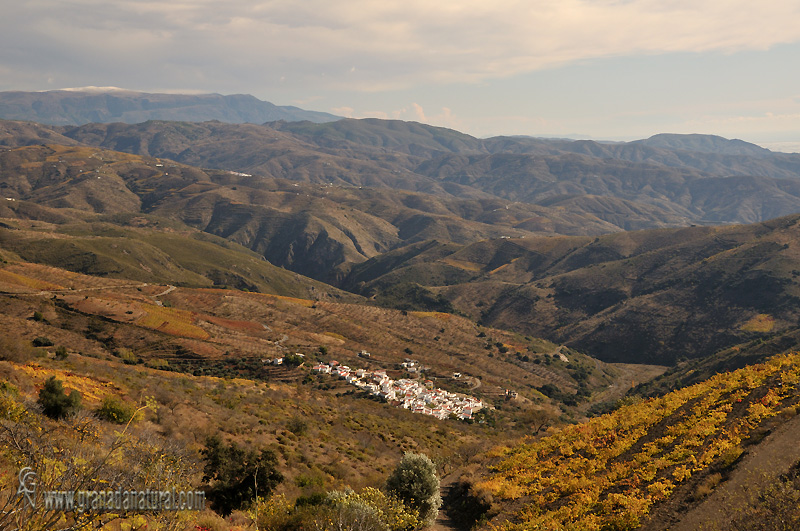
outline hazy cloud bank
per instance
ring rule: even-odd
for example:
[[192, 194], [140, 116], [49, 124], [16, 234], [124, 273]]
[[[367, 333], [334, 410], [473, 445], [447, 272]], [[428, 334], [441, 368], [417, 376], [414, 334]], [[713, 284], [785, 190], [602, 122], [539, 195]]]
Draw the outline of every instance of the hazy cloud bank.
[[17, 72], [23, 81], [50, 78], [55, 84], [74, 85], [71, 80], [100, 72], [139, 81], [138, 86], [218, 86], [222, 90], [236, 79], [239, 86], [316, 83], [331, 89], [378, 91], [400, 89], [422, 83], [472, 83], [599, 57], [676, 52], [759, 50], [800, 39], [800, 4], [794, 1], [758, 2], [734, 0], [551, 0], [443, 1], [435, 3], [419, 0], [348, 1], [296, 0], [210, 2], [206, 0], [169, 2], [74, 0], [35, 0], [6, 6], [0, 25], [0, 44], [3, 50], [0, 70]]

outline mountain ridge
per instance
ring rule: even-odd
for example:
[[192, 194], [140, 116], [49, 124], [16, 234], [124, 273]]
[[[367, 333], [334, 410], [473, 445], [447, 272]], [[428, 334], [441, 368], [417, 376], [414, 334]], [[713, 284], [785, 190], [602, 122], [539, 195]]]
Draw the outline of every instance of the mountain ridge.
[[[184, 163], [316, 183], [398, 189], [465, 198], [501, 197], [509, 201], [541, 204], [564, 195], [605, 196], [636, 203], [632, 210], [652, 212], [634, 223], [622, 220], [619, 228], [651, 228], [702, 223], [752, 223], [800, 211], [800, 155], [764, 152], [756, 146], [747, 144], [759, 156], [725, 154], [728, 145], [739, 146], [739, 142], [702, 137], [683, 138], [682, 150], [672, 150], [633, 143], [613, 144], [515, 139], [507, 137], [479, 139], [451, 130], [407, 122], [347, 119], [322, 125], [305, 122], [246, 125], [155, 122], [133, 125], [90, 125], [57, 131], [75, 141], [120, 151], [171, 158]], [[684, 150], [693, 141], [703, 150], [708, 143], [723, 154]]]
[[292, 106], [278, 106], [246, 94], [223, 95], [219, 94], [185, 94], [151, 93], [108, 87], [83, 87], [83, 88], [37, 92], [12, 91], [0, 92], [0, 119], [23, 120], [55, 125], [81, 125], [89, 123], [110, 123], [115, 122], [138, 123], [153, 119], [196, 122], [218, 120], [233, 123], [261, 123], [282, 120], [309, 120], [315, 122], [335, 121], [341, 118], [328, 113], [308, 111]]

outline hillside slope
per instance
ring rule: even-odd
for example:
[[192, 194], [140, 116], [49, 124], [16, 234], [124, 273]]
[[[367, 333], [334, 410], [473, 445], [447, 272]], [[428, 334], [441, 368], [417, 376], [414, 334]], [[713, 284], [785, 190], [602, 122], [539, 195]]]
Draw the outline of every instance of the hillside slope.
[[[576, 352], [539, 339], [475, 325], [467, 319], [446, 313], [387, 310], [312, 289], [305, 298], [221, 289], [184, 287], [125, 278], [104, 278], [22, 261], [0, 246], [0, 320], [9, 337], [25, 343], [43, 335], [72, 353], [78, 352], [108, 360], [127, 352], [127, 359], [153, 367], [200, 374], [310, 383], [311, 362], [337, 360], [352, 367], [384, 368], [396, 377], [407, 373], [400, 365], [410, 357], [426, 368], [425, 377], [446, 388], [474, 392], [499, 409], [492, 420], [513, 428], [520, 412], [543, 408], [557, 416], [564, 412], [579, 417], [599, 394], [622, 375], [617, 369]], [[285, 367], [272, 367], [269, 360], [299, 353], [306, 357], [303, 371]], [[547, 385], [557, 385], [558, 393], [542, 394]], [[514, 400], [507, 395], [508, 388], [516, 391]], [[419, 371], [408, 371], [407, 377], [419, 376]], [[361, 351], [371, 352], [371, 357], [360, 356]]]
[[379, 300], [390, 295], [393, 286], [418, 282], [483, 323], [545, 337], [610, 361], [649, 362], [656, 360], [672, 363], [681, 357], [702, 357], [741, 342], [791, 331], [797, 319], [800, 251], [797, 246], [800, 217], [791, 216], [753, 225], [629, 232], [595, 237], [530, 238], [487, 241], [463, 246], [435, 244], [397, 249], [356, 266], [341, 286]]
[[493, 199], [465, 199], [347, 186], [305, 184], [229, 171], [205, 170], [159, 159], [81, 146], [37, 145], [0, 151], [0, 192], [7, 200], [0, 205], [0, 215], [63, 223], [72, 217], [85, 221], [93, 214], [125, 213], [130, 216], [140, 213], [178, 220], [195, 228], [233, 241], [261, 254], [273, 264], [328, 282], [336, 282], [351, 266], [396, 247], [430, 239], [463, 244], [490, 238], [517, 237], [538, 233], [601, 234], [618, 228], [596, 216], [566, 207], [551, 208]]
[[[570, 418], [581, 418], [581, 406], [610, 385], [629, 382], [629, 373], [545, 341], [478, 326], [463, 317], [431, 312], [404, 312], [353, 304], [229, 290], [180, 287], [85, 275], [21, 260], [0, 246], [0, 404], [1, 433], [0, 482], [6, 492], [16, 480], [20, 461], [37, 467], [39, 485], [56, 489], [138, 487], [157, 480], [167, 487], [204, 489], [202, 452], [210, 435], [251, 450], [275, 452], [275, 465], [285, 478], [275, 499], [290, 509], [295, 499], [321, 495], [333, 489], [379, 487], [405, 451], [424, 452], [443, 470], [456, 468], [487, 447]], [[433, 386], [481, 398], [485, 406], [470, 422], [419, 415], [361, 392], [341, 379], [311, 371], [313, 363], [335, 359], [355, 369], [386, 370], [391, 378], [417, 378], [420, 386]], [[39, 390], [50, 376], [61, 380], [67, 392], [81, 393], [83, 410], [59, 422], [46, 418], [34, 403]], [[206, 526], [223, 520], [209, 513], [174, 514], [137, 516], [136, 525]], [[108, 402], [139, 414], [125, 428], [96, 413]], [[243, 512], [226, 529], [244, 530], [250, 521]], [[548, 397], [538, 389], [560, 390]], [[96, 524], [104, 516], [87, 515]], [[402, 363], [414, 358], [414, 369]]]
[[[584, 424], [569, 427], [538, 440], [496, 449], [489, 453], [497, 460], [485, 478], [473, 487], [487, 490], [496, 500], [492, 512], [493, 529], [629, 529], [638, 528], [652, 517], [656, 524], [664, 522], [658, 510], [666, 505], [679, 512], [699, 503], [750, 451], [757, 452], [764, 433], [796, 416], [798, 403], [797, 385], [800, 380], [800, 356], [794, 354], [774, 358], [766, 363], [718, 375], [705, 382], [675, 391], [663, 397], [629, 405]], [[800, 460], [796, 445], [786, 464]], [[729, 504], [724, 507], [728, 515], [735, 515], [735, 507]]]
[[[349, 186], [317, 185], [220, 170], [204, 170], [159, 159], [87, 147], [54, 145], [13, 148], [0, 152], [0, 170], [3, 174], [0, 216], [7, 218], [6, 231], [15, 229], [14, 220], [41, 222], [51, 231], [19, 231], [14, 250], [29, 259], [90, 272], [161, 281], [128, 256], [113, 251], [127, 239], [138, 241], [140, 262], [153, 272], [156, 263], [177, 265], [151, 248], [171, 244], [164, 231], [191, 234], [196, 242], [206, 232], [220, 253], [224, 241], [255, 251], [246, 260], [261, 260], [375, 299], [378, 304], [414, 310], [460, 311], [483, 323], [554, 340], [608, 361], [671, 364], [681, 357], [704, 357], [739, 343], [789, 331], [797, 316], [797, 216], [746, 226], [702, 227], [604, 234], [618, 227], [599, 217], [610, 217], [619, 225], [640, 225], [655, 212], [638, 208], [635, 203], [595, 196], [573, 196], [542, 206], [492, 199], [468, 199]], [[289, 272], [273, 268], [274, 273], [234, 270], [235, 260], [218, 259], [225, 269], [206, 263], [190, 270], [199, 275], [181, 281], [269, 291], [266, 276], [290, 278]], [[163, 233], [157, 238], [135, 233], [136, 223], [156, 228]], [[318, 293], [336, 291], [317, 284]], [[593, 236], [551, 237], [560, 233]]]

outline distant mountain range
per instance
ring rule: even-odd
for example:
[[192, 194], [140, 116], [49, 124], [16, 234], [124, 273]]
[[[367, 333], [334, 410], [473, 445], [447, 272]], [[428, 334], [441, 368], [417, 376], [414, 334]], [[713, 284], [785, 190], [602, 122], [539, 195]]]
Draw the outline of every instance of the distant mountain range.
[[[746, 142], [705, 135], [659, 135], [643, 141], [612, 144], [594, 142], [498, 137], [482, 140], [456, 131], [412, 122], [344, 119], [329, 123], [277, 122], [261, 125], [212, 122], [196, 123], [153, 121], [137, 124], [88, 124], [83, 126], [46, 128], [12, 122], [0, 123], [0, 145], [56, 142], [57, 138], [129, 153], [167, 158], [187, 164], [312, 183], [404, 190], [463, 199], [497, 199], [564, 209], [591, 215], [609, 225], [603, 232], [701, 224], [752, 223], [800, 211], [800, 154], [774, 153]], [[586, 234], [597, 234], [594, 223], [589, 225]]]
[[310, 111], [291, 106], [278, 106], [249, 95], [200, 94], [196, 95], [178, 94], [147, 93], [108, 87], [89, 87], [80, 89], [71, 89], [40, 92], [24, 92], [20, 91], [0, 92], [0, 119], [21, 120], [53, 125], [81, 125], [89, 123], [138, 123], [150, 120], [168, 120], [192, 122], [199, 122], [215, 120], [232, 123], [263, 123], [281, 120], [292, 121], [330, 122], [341, 118], [327, 113]]
[[[745, 142], [707, 135], [658, 135], [645, 140], [613, 144], [588, 141], [551, 140], [515, 137], [476, 138], [453, 130], [401, 121], [343, 119], [327, 123], [277, 121], [265, 124], [235, 124], [216, 121], [197, 123], [150, 120], [139, 124], [95, 123], [78, 126], [46, 126], [30, 122], [0, 121], [0, 145], [15, 147], [37, 144], [86, 145], [145, 156], [159, 157], [203, 168], [213, 168], [313, 184], [409, 191], [458, 200], [503, 200], [511, 203], [506, 210], [518, 212], [508, 220], [511, 228], [540, 233], [596, 235], [614, 231], [686, 226], [692, 224], [751, 223], [800, 212], [800, 155], [773, 152]], [[539, 216], [522, 216], [522, 211], [530, 213], [533, 204]], [[576, 222], [567, 219], [551, 224], [565, 213]]]

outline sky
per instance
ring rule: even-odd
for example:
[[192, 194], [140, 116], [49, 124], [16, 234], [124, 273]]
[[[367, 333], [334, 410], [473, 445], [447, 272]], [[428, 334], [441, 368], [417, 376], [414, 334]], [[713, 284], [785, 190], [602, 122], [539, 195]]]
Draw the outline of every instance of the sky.
[[800, 151], [800, 3], [796, 0], [566, 0], [177, 0], [166, 2], [135, 0], [27, 0], [4, 3], [0, 25], [0, 90], [48, 90], [88, 86], [112, 86], [151, 92], [250, 94], [267, 101], [356, 118], [371, 117], [411, 120], [455, 129], [475, 136], [522, 135], [628, 140], [664, 133], [706, 133], [751, 141], [776, 150]]

